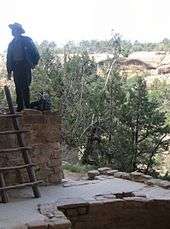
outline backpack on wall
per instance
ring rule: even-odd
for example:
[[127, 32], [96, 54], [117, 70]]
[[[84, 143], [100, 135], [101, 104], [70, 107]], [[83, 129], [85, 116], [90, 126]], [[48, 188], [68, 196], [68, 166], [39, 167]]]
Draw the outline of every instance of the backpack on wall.
[[36, 109], [41, 111], [50, 110], [52, 109], [51, 99], [50, 99], [49, 95], [48, 95], [44, 93], [42, 93], [39, 100], [35, 101], [30, 104], [30, 108], [32, 109]]

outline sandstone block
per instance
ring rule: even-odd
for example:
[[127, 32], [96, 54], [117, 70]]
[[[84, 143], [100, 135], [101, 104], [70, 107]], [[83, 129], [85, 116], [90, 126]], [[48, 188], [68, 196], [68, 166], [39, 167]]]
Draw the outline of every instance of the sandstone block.
[[91, 180], [95, 179], [95, 177], [99, 175], [99, 171], [97, 170], [90, 170], [92, 171], [88, 171], [88, 178]]
[[130, 180], [130, 174], [125, 172], [118, 172], [114, 174], [115, 179], [116, 178], [120, 178]]
[[145, 182], [146, 184], [151, 185], [158, 185], [159, 187], [159, 185], [162, 180], [160, 179], [153, 179], [155, 178], [151, 179]]
[[150, 179], [152, 179], [152, 176], [146, 175], [142, 173], [138, 172], [134, 171], [136, 172], [131, 172], [130, 174], [131, 180], [138, 182], [144, 182]]
[[117, 170], [108, 170], [107, 172], [106, 170], [106, 175], [111, 176], [115, 176], [113, 175], [119, 171]]
[[166, 189], [170, 189], [170, 181], [162, 180], [159, 182], [158, 181], [158, 186], [159, 186]]
[[106, 175], [107, 171], [111, 170], [111, 168], [107, 167], [102, 167], [98, 169], [99, 173], [103, 175]]
[[152, 179], [152, 176], [143, 174], [143, 178], [146, 180]]

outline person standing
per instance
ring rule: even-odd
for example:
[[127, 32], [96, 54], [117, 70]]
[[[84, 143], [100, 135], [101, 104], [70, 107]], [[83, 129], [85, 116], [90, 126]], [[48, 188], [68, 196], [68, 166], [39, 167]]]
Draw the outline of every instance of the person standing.
[[32, 77], [31, 74], [31, 70], [37, 65], [40, 58], [39, 52], [38, 51], [35, 45], [30, 37], [24, 36], [23, 35], [25, 32], [21, 24], [17, 23], [13, 23], [15, 24], [10, 24], [9, 27], [11, 29], [13, 37], [14, 37], [13, 40], [9, 43], [7, 53], [7, 61], [6, 65], [7, 65], [8, 80], [11, 80], [12, 74], [13, 76], [15, 85], [16, 93], [16, 99], [17, 107], [16, 111], [20, 112], [22, 110], [25, 108], [29, 108], [30, 106], [30, 86]]

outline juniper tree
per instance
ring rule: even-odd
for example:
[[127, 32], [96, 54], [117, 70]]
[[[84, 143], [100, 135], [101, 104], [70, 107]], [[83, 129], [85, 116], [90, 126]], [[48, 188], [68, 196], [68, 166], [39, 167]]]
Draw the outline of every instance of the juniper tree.
[[125, 132], [127, 135], [126, 139], [127, 143], [126, 148], [122, 149], [126, 151], [128, 156], [126, 160], [127, 166], [127, 170], [133, 171], [142, 165], [146, 170], [147, 173], [152, 166], [154, 162], [154, 158], [156, 154], [160, 152], [165, 146], [164, 138], [169, 132], [169, 127], [166, 123], [166, 113], [161, 111], [159, 102], [149, 97], [147, 88], [146, 83], [144, 79], [139, 76], [136, 81], [132, 87], [128, 89], [127, 94], [127, 98], [126, 102], [123, 107], [123, 116], [119, 119], [122, 125], [126, 131]]

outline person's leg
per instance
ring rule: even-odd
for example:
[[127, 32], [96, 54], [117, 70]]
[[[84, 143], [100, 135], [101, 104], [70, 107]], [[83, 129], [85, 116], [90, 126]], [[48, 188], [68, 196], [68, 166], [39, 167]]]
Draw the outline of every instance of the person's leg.
[[23, 90], [23, 96], [25, 108], [30, 108], [30, 92], [29, 85], [27, 88], [26, 86]]
[[30, 88], [29, 88], [31, 81], [31, 69], [29, 67], [25, 66], [24, 73], [23, 89], [23, 97], [24, 103], [26, 108], [30, 108]]
[[20, 65], [18, 64], [16, 64], [16, 65], [13, 72], [14, 78], [15, 87], [16, 91], [16, 99], [17, 107], [17, 111], [21, 111], [23, 108], [23, 104], [24, 106], [23, 102], [22, 87], [21, 80], [22, 76], [21, 78], [22, 74], [22, 69]]
[[23, 109], [24, 105], [23, 106], [22, 92], [21, 88], [16, 85], [15, 84], [16, 88], [16, 96], [17, 110], [19, 112]]

